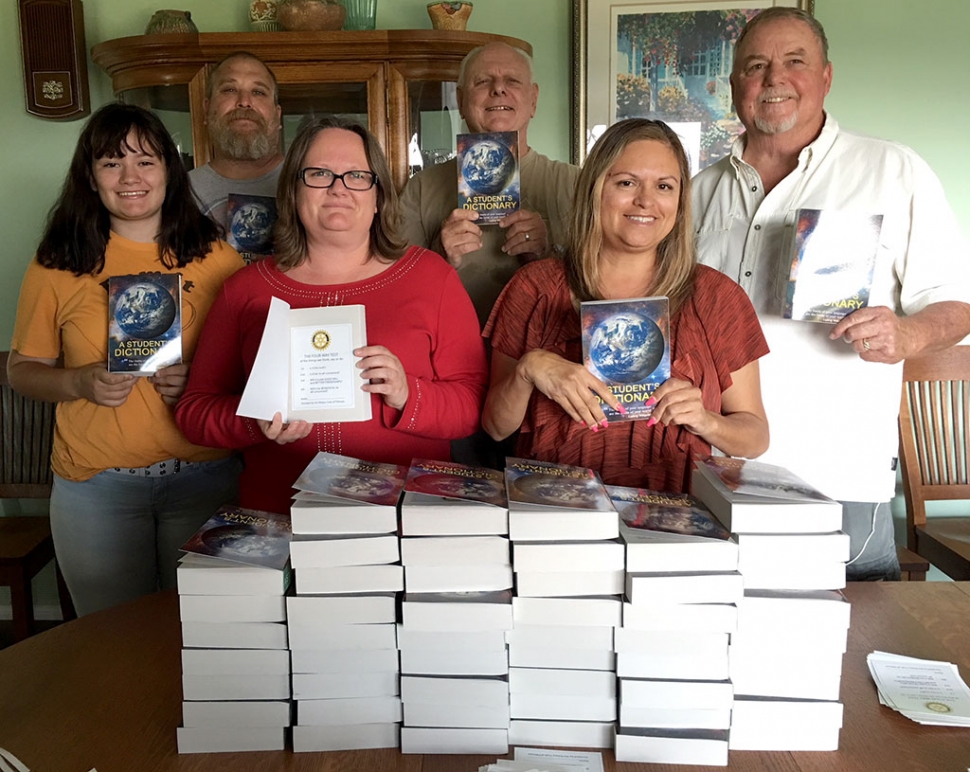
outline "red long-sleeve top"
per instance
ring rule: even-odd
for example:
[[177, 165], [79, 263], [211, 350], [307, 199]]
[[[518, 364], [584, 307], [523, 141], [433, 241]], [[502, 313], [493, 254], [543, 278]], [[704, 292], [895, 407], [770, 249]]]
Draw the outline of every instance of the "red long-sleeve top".
[[[289, 511], [292, 484], [319, 450], [369, 460], [409, 465], [413, 458], [450, 459], [450, 440], [469, 435], [478, 429], [487, 380], [487, 364], [475, 310], [454, 269], [436, 254], [415, 246], [380, 274], [362, 281], [337, 285], [308, 285], [291, 280], [269, 259], [248, 266], [227, 280], [208, 316], [191, 369], [188, 386], [177, 407], [176, 421], [187, 438], [200, 445], [242, 449], [246, 467], [240, 479], [240, 504], [245, 507], [284, 513]], [[410, 397], [401, 411], [388, 408], [379, 395], [371, 395], [373, 419], [365, 422], [317, 423], [307, 438], [284, 446], [267, 440], [252, 419], [235, 416], [239, 401], [256, 356], [272, 296], [285, 300], [293, 308], [361, 304], [366, 307], [367, 345], [383, 345], [399, 358], [407, 375]]]

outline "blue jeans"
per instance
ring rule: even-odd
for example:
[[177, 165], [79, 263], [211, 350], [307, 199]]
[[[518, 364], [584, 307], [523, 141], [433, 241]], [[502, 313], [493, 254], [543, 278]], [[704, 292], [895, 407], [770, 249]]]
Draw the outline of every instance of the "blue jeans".
[[181, 547], [221, 505], [237, 502], [237, 485], [242, 463], [236, 456], [185, 465], [178, 474], [155, 477], [136, 476], [127, 471], [106, 470], [83, 482], [72, 482], [55, 475], [50, 505], [51, 523], [56, 555], [79, 617], [162, 589], [176, 587], [176, 569]]
[[880, 580], [899, 581], [900, 574], [890, 503], [839, 502], [843, 505], [843, 531], [850, 536], [850, 561], [846, 567], [846, 578], [850, 581], [876, 581]]

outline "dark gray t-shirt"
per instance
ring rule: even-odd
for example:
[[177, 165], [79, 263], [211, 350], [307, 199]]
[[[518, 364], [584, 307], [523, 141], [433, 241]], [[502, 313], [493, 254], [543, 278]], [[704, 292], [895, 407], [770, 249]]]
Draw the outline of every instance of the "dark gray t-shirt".
[[190, 171], [189, 175], [196, 198], [202, 211], [226, 229], [226, 239], [243, 257], [247, 263], [273, 254], [273, 227], [277, 218], [275, 194], [282, 163], [263, 176], [250, 179], [230, 179], [219, 174], [207, 164]]

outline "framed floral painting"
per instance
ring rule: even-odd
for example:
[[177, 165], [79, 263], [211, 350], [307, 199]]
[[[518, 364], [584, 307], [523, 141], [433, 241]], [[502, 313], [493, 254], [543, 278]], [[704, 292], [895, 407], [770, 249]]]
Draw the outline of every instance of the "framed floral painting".
[[689, 155], [693, 174], [728, 154], [732, 140], [743, 131], [732, 104], [730, 81], [736, 39], [747, 22], [760, 11], [773, 6], [792, 6], [814, 13], [814, 0], [584, 0], [572, 0], [573, 74], [573, 163], [582, 163], [589, 149], [610, 124], [625, 118], [640, 117], [664, 120], [678, 133]]

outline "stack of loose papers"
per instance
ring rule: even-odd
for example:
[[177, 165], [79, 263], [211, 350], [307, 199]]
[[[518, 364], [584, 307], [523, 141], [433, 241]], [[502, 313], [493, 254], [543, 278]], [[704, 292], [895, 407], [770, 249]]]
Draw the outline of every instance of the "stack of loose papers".
[[519, 761], [499, 759], [494, 763], [479, 767], [479, 772], [583, 772], [583, 767], [569, 764], [553, 764], [530, 761]]
[[602, 753], [568, 750], [569, 751], [552, 750], [541, 748], [516, 747], [514, 755], [515, 760], [497, 759], [496, 762], [479, 767], [479, 772], [603, 772]]
[[957, 666], [947, 662], [920, 659], [876, 651], [867, 656], [868, 667], [876, 684], [880, 703], [892, 708], [918, 723], [943, 726], [970, 726], [970, 689], [960, 676]]
[[493, 763], [479, 767], [479, 772], [583, 772], [583, 767], [569, 764], [554, 764], [531, 761], [519, 761], [500, 759]]

